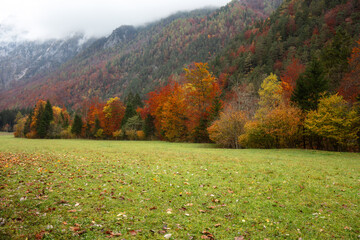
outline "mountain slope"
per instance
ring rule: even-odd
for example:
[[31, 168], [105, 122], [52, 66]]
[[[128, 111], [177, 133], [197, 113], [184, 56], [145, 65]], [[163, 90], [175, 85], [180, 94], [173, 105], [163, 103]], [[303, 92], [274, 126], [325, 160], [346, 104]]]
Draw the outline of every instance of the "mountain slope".
[[[95, 39], [86, 40], [83, 35], [77, 34], [66, 39], [60, 40], [33, 41], [19, 40], [11, 41], [7, 40], [3, 41], [0, 40], [0, 89], [9, 88], [13, 84], [18, 81], [26, 82], [27, 81], [35, 76], [44, 76], [60, 66], [67, 61], [71, 59], [82, 50], [90, 45]], [[0, 26], [0, 32], [6, 32], [5, 28]], [[0, 34], [0, 39], [4, 39], [7, 37]]]
[[239, 83], [253, 83], [257, 89], [265, 77], [272, 72], [280, 76], [284, 75], [288, 66], [295, 62], [305, 67], [314, 57], [321, 61], [325, 76], [329, 82], [329, 91], [335, 91], [344, 75], [348, 70], [347, 62], [352, 48], [359, 38], [360, 30], [360, 2], [356, 0], [324, 0], [320, 1], [310, 0], [286, 0], [270, 18], [263, 22], [250, 26], [230, 42], [225, 50], [212, 61], [212, 67], [217, 76], [228, 75], [228, 88]]
[[27, 84], [19, 84], [10, 90], [2, 93], [3, 98], [0, 103], [0, 108], [11, 107], [21, 107], [31, 105], [39, 98], [50, 99], [57, 104], [75, 107], [79, 106], [83, 100], [97, 96], [101, 98], [106, 98], [114, 96], [122, 96], [131, 91], [146, 93], [166, 81], [170, 75], [181, 73], [184, 66], [195, 61], [200, 61], [204, 62], [212, 60], [227, 44], [231, 39], [242, 31], [245, 27], [265, 18], [280, 4], [281, 0], [254, 1], [250, 0], [234, 0], [228, 5], [217, 10], [206, 9], [187, 13], [179, 13], [170, 17], [144, 27], [136, 28], [125, 26], [116, 30], [107, 38], [100, 39], [73, 59], [54, 72], [43, 77], [35, 77]]

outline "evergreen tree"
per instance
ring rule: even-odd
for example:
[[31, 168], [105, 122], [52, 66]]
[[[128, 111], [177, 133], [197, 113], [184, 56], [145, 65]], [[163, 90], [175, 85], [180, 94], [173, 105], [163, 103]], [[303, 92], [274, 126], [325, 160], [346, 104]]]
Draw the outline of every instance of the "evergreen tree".
[[217, 119], [219, 117], [220, 113], [220, 112], [222, 109], [222, 104], [219, 96], [216, 96], [213, 101], [210, 111], [209, 120], [210, 123]]
[[199, 122], [199, 125], [195, 127], [193, 134], [193, 138], [195, 142], [200, 143], [206, 142], [210, 142], [209, 134], [207, 130], [208, 126], [208, 121], [206, 118], [202, 117]]
[[331, 44], [323, 49], [320, 60], [324, 68], [324, 76], [329, 83], [329, 89], [334, 92], [339, 86], [340, 82], [343, 78], [345, 74], [349, 69], [348, 59], [351, 54], [351, 39], [348, 33], [340, 28], [337, 32]]
[[39, 114], [39, 123], [37, 127], [37, 133], [40, 138], [44, 138], [47, 137], [47, 134], [50, 127], [50, 123], [53, 119], [53, 112], [52, 107], [49, 101], [50, 100], [48, 100], [41, 114]]
[[97, 132], [101, 127], [101, 123], [98, 117], [99, 116], [96, 116], [95, 121], [94, 131], [93, 134], [95, 135]]
[[155, 132], [155, 127], [154, 122], [155, 118], [150, 114], [148, 114], [145, 119], [143, 129], [146, 138], [151, 138], [149, 137], [154, 136]]
[[135, 108], [131, 102], [130, 102], [126, 104], [126, 107], [124, 116], [122, 120], [122, 126], [124, 126], [128, 120], [130, 118], [137, 114]]
[[82, 131], [82, 127], [83, 123], [81, 118], [80, 116], [76, 114], [74, 120], [73, 126], [72, 127], [71, 132], [77, 136], [79, 136], [80, 135]]
[[296, 87], [290, 99], [297, 104], [303, 111], [316, 110], [318, 105], [319, 100], [321, 96], [324, 92], [328, 90], [328, 83], [323, 75], [323, 70], [319, 61], [314, 58], [310, 64], [303, 74], [299, 77], [296, 83]]
[[122, 126], [124, 126], [129, 119], [134, 116], [137, 115], [136, 109], [143, 106], [143, 104], [140, 97], [138, 93], [134, 95], [135, 94], [131, 93], [126, 97], [125, 101], [126, 103], [126, 107], [124, 116], [122, 120]]

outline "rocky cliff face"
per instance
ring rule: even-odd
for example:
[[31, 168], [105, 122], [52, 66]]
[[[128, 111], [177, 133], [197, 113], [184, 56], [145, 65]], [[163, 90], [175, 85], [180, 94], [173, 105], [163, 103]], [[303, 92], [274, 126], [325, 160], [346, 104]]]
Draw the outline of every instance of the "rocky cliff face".
[[60, 40], [32, 41], [21, 40], [14, 37], [5, 37], [7, 29], [8, 28], [0, 27], [0, 40], [0, 90], [8, 88], [14, 83], [20, 81], [24, 81], [24, 82], [37, 75], [44, 75], [59, 67], [62, 64], [72, 58], [81, 51], [86, 48], [96, 40], [94, 39], [85, 39], [83, 35], [79, 34]]
[[124, 43], [128, 42], [132, 40], [136, 37], [137, 31], [134, 26], [121, 26], [112, 32], [112, 34], [108, 37], [107, 38], [105, 43], [104, 46], [105, 49], [112, 48], [122, 43]]

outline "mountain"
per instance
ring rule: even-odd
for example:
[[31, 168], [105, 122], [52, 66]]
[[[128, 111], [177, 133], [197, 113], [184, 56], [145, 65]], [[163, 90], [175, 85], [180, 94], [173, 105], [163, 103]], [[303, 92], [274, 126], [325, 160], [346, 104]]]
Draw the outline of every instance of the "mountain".
[[95, 39], [85, 39], [83, 35], [79, 34], [60, 40], [32, 41], [28, 41], [23, 39], [19, 39], [13, 36], [8, 37], [8, 33], [12, 30], [5, 26], [0, 26], [0, 90], [9, 88], [18, 81], [25, 82], [36, 76], [38, 77], [43, 76], [58, 68], [62, 64], [71, 59], [81, 51], [89, 46]]
[[146, 26], [140, 27], [123, 26], [117, 29], [108, 37], [99, 39], [86, 48], [59, 68], [45, 75], [39, 74], [34, 76], [26, 82], [19, 82], [7, 90], [1, 92], [0, 108], [32, 106], [37, 99], [51, 99], [55, 104], [69, 106], [75, 108], [79, 107], [84, 100], [94, 97], [106, 98], [116, 96], [124, 97], [128, 92], [137, 92], [144, 95], [158, 86], [167, 82], [170, 75], [182, 73], [184, 66], [196, 61], [206, 62], [214, 59], [217, 54], [221, 52], [234, 37], [241, 33], [244, 28], [266, 18], [281, 4], [281, 0], [235, 0], [220, 9], [205, 9], [176, 14]]

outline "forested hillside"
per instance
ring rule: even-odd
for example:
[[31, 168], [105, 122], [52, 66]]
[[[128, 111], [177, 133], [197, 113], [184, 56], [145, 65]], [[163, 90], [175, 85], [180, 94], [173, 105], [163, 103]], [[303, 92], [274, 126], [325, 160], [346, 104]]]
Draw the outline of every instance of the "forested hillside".
[[254, 1], [248, 0], [234, 0], [226, 6], [216, 10], [201, 10], [188, 13], [179, 13], [170, 17], [144, 27], [135, 28], [128, 26], [121, 27], [113, 32], [109, 37], [98, 40], [90, 47], [56, 71], [46, 76], [37, 76], [27, 83], [20, 83], [12, 89], [1, 94], [0, 108], [33, 106], [38, 99], [50, 99], [56, 104], [69, 106], [75, 108], [79, 107], [84, 100], [94, 97], [106, 98], [116, 96], [123, 97], [131, 91], [144, 94], [167, 82], [169, 76], [173, 74], [179, 74], [185, 66], [195, 61], [207, 62], [212, 60], [227, 44], [231, 39], [239, 34], [245, 28], [268, 17], [280, 4], [281, 0]]
[[[356, 42], [359, 38], [360, 30], [360, 2], [356, 0], [286, 0], [272, 16], [265, 21], [248, 26], [247, 29], [233, 39], [222, 53], [218, 55], [212, 63], [214, 73], [218, 76], [228, 76], [228, 87], [243, 83], [253, 83], [257, 90], [267, 74], [274, 73], [284, 78], [288, 78], [297, 71], [297, 77], [313, 59], [317, 59], [322, 65], [324, 74], [329, 83], [329, 90], [334, 92], [340, 87], [340, 83], [344, 76], [349, 70], [348, 59], [351, 53], [351, 49], [356, 46]], [[292, 78], [290, 83], [294, 88], [296, 79]]]

